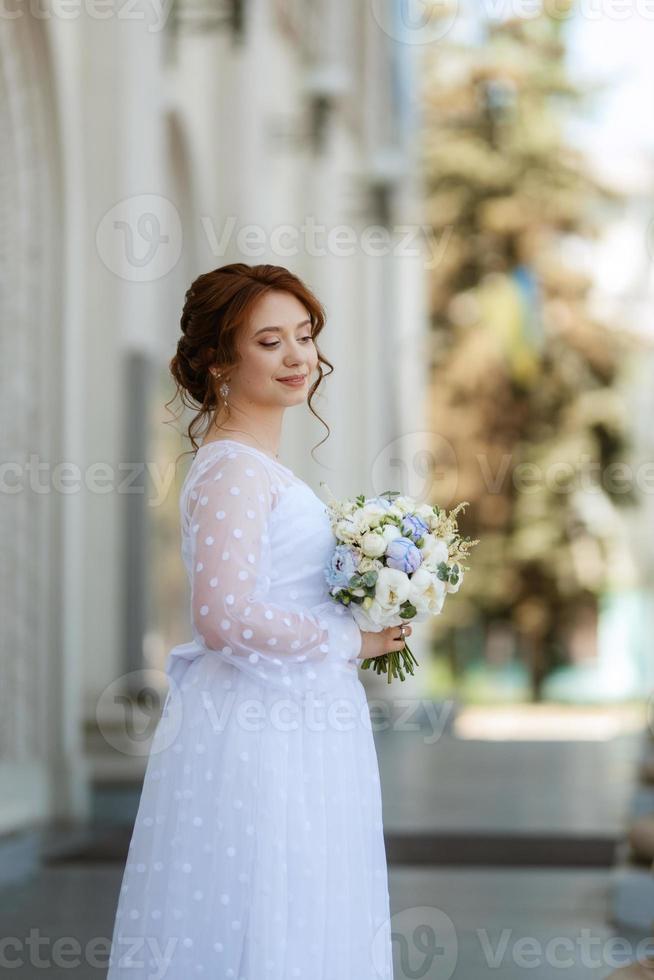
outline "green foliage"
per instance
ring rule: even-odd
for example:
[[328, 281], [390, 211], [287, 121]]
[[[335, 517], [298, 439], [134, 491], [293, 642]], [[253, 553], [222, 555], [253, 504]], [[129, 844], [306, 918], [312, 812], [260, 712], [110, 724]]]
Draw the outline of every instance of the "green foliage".
[[[624, 544], [617, 509], [635, 499], [633, 492], [616, 492], [603, 478], [613, 463], [623, 460], [628, 447], [629, 418], [617, 392], [621, 366], [636, 346], [623, 324], [599, 320], [588, 301], [593, 279], [561, 258], [566, 235], [592, 242], [609, 207], [624, 204], [618, 191], [599, 182], [564, 133], [569, 111], [586, 98], [566, 77], [564, 19], [555, 5], [545, 5], [540, 16], [488, 23], [484, 48], [443, 43], [426, 53], [424, 69], [422, 167], [427, 194], [426, 209], [433, 240], [442, 244], [430, 281], [432, 336], [431, 428], [449, 445], [456, 460], [457, 489], [472, 508], [460, 521], [463, 540], [481, 540], [455, 610], [438, 618], [439, 639], [447, 643], [458, 622], [512, 623], [532, 672], [534, 693], [552, 665], [549, 651], [560, 648], [560, 624], [573, 621], [579, 603], [618, 583]], [[458, 583], [458, 562], [439, 565], [438, 576], [443, 582]], [[551, 474], [564, 472], [565, 480], [550, 480]], [[599, 498], [606, 519], [597, 520]], [[539, 474], [528, 487], [527, 474]]]

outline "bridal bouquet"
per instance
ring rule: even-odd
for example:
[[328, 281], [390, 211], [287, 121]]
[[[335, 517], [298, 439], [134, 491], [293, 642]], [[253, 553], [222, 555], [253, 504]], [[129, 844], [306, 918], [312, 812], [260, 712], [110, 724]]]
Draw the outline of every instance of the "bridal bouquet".
[[[337, 544], [325, 574], [330, 596], [337, 602], [350, 607], [354, 619], [363, 631], [375, 632], [410, 621], [421, 622], [441, 612], [447, 594], [458, 592], [469, 566], [463, 564], [473, 546], [480, 542], [459, 536], [456, 517], [467, 501], [448, 512], [434, 505], [420, 504], [396, 491], [386, 491], [371, 499], [362, 495], [338, 501], [323, 482], [331, 498], [326, 507]], [[405, 670], [412, 674], [418, 662], [406, 644], [402, 650], [390, 652], [382, 656], [364, 659], [362, 669], [374, 668], [378, 674], [387, 673], [389, 684], [396, 675], [405, 680]]]

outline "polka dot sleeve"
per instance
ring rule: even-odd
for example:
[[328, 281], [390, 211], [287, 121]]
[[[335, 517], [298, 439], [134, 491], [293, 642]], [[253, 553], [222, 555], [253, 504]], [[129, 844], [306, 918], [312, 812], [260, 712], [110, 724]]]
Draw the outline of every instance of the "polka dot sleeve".
[[192, 624], [205, 646], [260, 680], [287, 687], [301, 675], [311, 679], [317, 675], [310, 668], [317, 662], [340, 662], [357, 659], [361, 650], [362, 636], [359, 627], [346, 610], [329, 599], [315, 607], [297, 608], [270, 601], [270, 547], [268, 523], [281, 489], [264, 461], [250, 453], [236, 452], [215, 460], [197, 484], [190, 505], [190, 536], [192, 547], [191, 605]]

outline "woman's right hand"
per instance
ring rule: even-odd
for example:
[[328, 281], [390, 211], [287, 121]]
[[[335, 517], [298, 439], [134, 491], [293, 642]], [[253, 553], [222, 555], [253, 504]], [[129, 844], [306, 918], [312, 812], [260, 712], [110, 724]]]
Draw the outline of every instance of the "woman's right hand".
[[368, 659], [382, 656], [390, 652], [402, 650], [408, 637], [412, 631], [411, 625], [407, 624], [404, 633], [404, 637], [400, 637], [400, 625], [389, 627], [379, 632], [362, 631], [362, 644], [358, 659]]

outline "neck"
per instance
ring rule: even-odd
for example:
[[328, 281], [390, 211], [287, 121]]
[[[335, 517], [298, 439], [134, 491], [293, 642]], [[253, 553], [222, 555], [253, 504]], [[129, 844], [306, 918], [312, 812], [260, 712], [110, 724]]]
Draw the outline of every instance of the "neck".
[[236, 409], [234, 405], [230, 405], [230, 418], [224, 417], [217, 421], [215, 415], [208, 431], [208, 435], [224, 435], [231, 438], [232, 432], [237, 440], [244, 441], [252, 440], [252, 443], [273, 457], [278, 457], [281, 437], [282, 409], [274, 412], [269, 411], [258, 413], [250, 411], [247, 414]]

